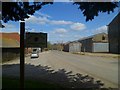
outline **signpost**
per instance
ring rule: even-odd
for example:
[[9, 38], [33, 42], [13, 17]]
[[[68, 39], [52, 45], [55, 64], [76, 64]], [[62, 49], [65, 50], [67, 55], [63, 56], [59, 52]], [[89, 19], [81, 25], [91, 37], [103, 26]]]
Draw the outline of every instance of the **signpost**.
[[[26, 33], [26, 37], [24, 38], [25, 33], [25, 21], [21, 21], [20, 24], [20, 90], [24, 90], [24, 73], [25, 69], [24, 66], [25, 68], [24, 55], [24, 48], [27, 47], [37, 47], [46, 48], [47, 46], [47, 33], [36, 33], [28, 32]], [[24, 39], [25, 39], [27, 39], [25, 41], [24, 43]]]
[[25, 27], [25, 23], [26, 22], [22, 21], [20, 23], [20, 90], [24, 90], [24, 39]]

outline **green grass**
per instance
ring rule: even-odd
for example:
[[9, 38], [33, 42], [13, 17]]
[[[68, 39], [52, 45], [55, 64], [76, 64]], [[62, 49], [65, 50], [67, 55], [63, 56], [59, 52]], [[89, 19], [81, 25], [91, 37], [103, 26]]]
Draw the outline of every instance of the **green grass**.
[[[57, 85], [57, 84], [51, 84], [51, 83], [41, 82], [41, 81], [34, 81], [34, 80], [25, 80], [25, 88], [29, 88], [34, 90], [35, 88], [62, 88], [60, 85]], [[3, 88], [3, 90], [5, 89], [6, 90], [6, 89], [9, 90], [10, 88], [14, 88], [15, 89], [15, 88], [18, 88], [17, 90], [19, 89], [20, 83], [19, 79], [16, 78], [8, 78], [8, 77], [4, 77], [2, 78], [2, 88]], [[8, 89], [7, 88], [8, 88]]]

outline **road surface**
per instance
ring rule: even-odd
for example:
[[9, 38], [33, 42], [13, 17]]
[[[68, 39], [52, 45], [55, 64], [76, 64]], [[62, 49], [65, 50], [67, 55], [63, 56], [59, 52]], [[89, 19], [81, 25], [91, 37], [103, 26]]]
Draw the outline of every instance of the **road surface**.
[[[35, 58], [31, 59], [30, 56], [26, 57], [25, 59], [25, 63], [28, 64], [36, 66], [40, 65], [45, 66], [50, 66], [52, 69], [57, 71], [59, 69], [64, 69], [68, 71], [72, 71], [72, 73], [76, 73], [87, 74], [93, 77], [97, 80], [98, 79], [102, 80], [105, 84], [106, 88], [107, 87], [117, 88], [118, 86], [118, 62], [117, 58], [109, 58], [103, 57], [91, 56], [81, 55], [77, 55], [65, 52], [59, 51], [48, 51], [40, 53], [39, 58]], [[15, 64], [19, 63], [19, 60], [13, 60], [15, 61], [11, 61], [4, 64]], [[26, 71], [28, 71], [32, 69], [28, 68], [30, 69]], [[4, 72], [4, 73], [8, 73], [6, 72], [8, 71]], [[33, 76], [35, 74], [34, 72]]]

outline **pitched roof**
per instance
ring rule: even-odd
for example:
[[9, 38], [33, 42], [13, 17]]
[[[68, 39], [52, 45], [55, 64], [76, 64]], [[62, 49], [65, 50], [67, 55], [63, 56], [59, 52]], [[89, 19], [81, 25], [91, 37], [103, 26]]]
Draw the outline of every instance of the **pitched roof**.
[[109, 26], [114, 22], [117, 20], [117, 23], [120, 17], [120, 11], [114, 18], [108, 25]]
[[16, 32], [12, 33], [0, 33], [0, 38], [2, 35], [2, 38], [9, 38], [14, 40], [18, 40], [16, 41], [20, 42], [20, 35]]
[[0, 47], [8, 48], [13, 47], [20, 47], [20, 35], [17, 33], [0, 33]]
[[107, 34], [103, 32], [104, 33], [100, 33], [93, 35], [86, 37], [80, 39], [77, 41], [80, 41], [92, 38], [96, 36], [97, 35], [104, 34], [102, 35], [106, 34], [107, 36]]

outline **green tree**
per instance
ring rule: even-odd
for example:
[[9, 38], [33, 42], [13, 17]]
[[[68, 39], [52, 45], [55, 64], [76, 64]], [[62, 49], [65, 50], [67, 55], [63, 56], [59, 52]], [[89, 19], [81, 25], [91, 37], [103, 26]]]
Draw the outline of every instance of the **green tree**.
[[51, 50], [52, 48], [52, 44], [49, 42], [47, 42], [47, 48]]
[[78, 9], [79, 9], [84, 13], [82, 14], [86, 17], [86, 21], [93, 20], [95, 16], [98, 16], [99, 12], [104, 12], [102, 13], [108, 12], [106, 13], [110, 14], [110, 12], [114, 12], [114, 10], [117, 6], [118, 8], [118, 2], [84, 2], [86, 3], [80, 2], [75, 2], [72, 4], [74, 4], [78, 5]]
[[[54, 2], [32, 2], [34, 3], [26, 2], [1, 2], [0, 0], [0, 6], [2, 6], [2, 10], [0, 10], [0, 12], [3, 12], [1, 13], [0, 13], [0, 21], [1, 19], [4, 23], [6, 23], [11, 20], [12, 21], [16, 21], [23, 20], [30, 17], [28, 16], [30, 15], [34, 15], [35, 11], [39, 10], [40, 9], [45, 5], [47, 4], [51, 4]], [[1, 20], [0, 22], [0, 27], [4, 27], [1, 22]]]

